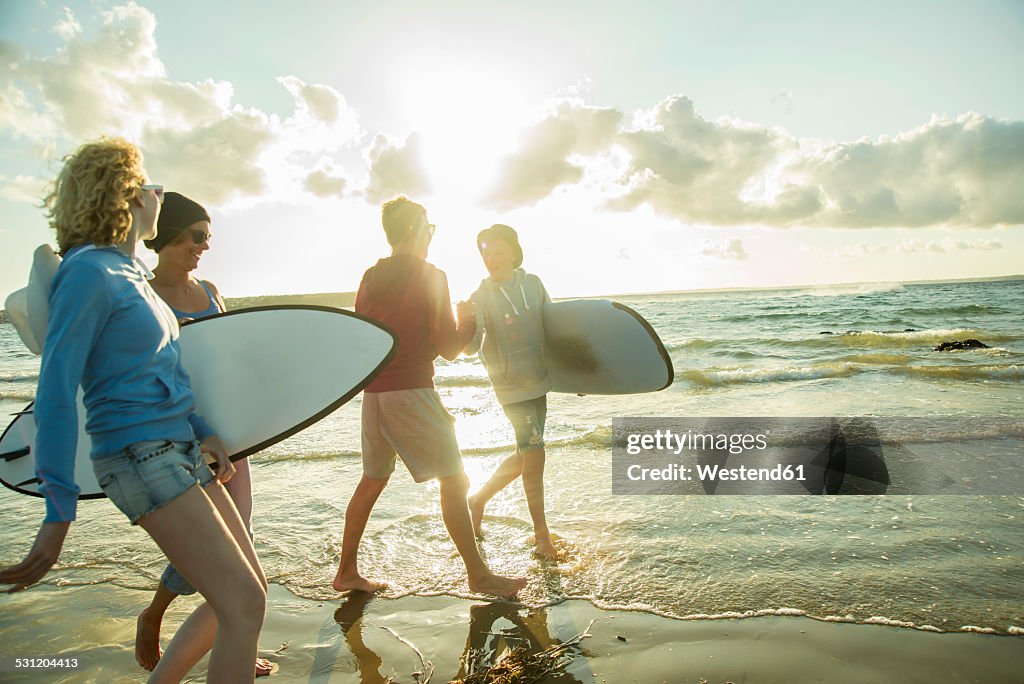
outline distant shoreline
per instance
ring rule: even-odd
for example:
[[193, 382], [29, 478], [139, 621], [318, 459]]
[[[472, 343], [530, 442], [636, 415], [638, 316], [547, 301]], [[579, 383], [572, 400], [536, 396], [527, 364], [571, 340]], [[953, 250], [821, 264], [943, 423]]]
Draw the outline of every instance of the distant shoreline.
[[[1013, 275], [950, 279], [902, 281], [870, 281], [816, 284], [812, 285], [784, 285], [761, 287], [736, 287], [607, 294], [561, 297], [556, 299], [587, 299], [702, 294], [731, 293], [741, 292], [810, 290], [829, 288], [852, 288], [876, 285], [915, 285], [990, 282], [1004, 282], [1024, 280], [1024, 274]], [[238, 297], [228, 297], [224, 300], [230, 310], [255, 306], [296, 305], [314, 305], [340, 307], [354, 307], [356, 291], [342, 292], [254, 295]], [[0, 323], [10, 323], [5, 310], [0, 309]]]

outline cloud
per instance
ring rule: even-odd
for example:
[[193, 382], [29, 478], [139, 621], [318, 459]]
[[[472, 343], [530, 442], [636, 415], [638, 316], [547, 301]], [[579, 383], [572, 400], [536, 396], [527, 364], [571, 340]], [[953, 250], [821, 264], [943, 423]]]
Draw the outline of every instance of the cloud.
[[[844, 247], [838, 251], [838, 255], [844, 257], [855, 257], [872, 256], [887, 253], [891, 251], [891, 247], [887, 245], [864, 242], [859, 242], [854, 245]], [[832, 258], [829, 254], [826, 258]]]
[[629, 210], [646, 203], [660, 213], [691, 222], [726, 225], [754, 222], [788, 223], [798, 220], [814, 213], [819, 207], [818, 191], [786, 186], [772, 204], [747, 201], [744, 196], [752, 184], [773, 171], [779, 159], [797, 152], [799, 144], [777, 131], [737, 121], [710, 122], [699, 116], [689, 98], [672, 96], [643, 117], [647, 122], [635, 129], [622, 132], [618, 140], [632, 158], [620, 183], [623, 194], [609, 202], [611, 208]]
[[0, 174], [0, 197], [17, 202], [38, 203], [43, 195], [46, 183], [43, 179], [19, 174], [11, 179]]
[[418, 136], [414, 132], [402, 143], [395, 142], [383, 134], [378, 134], [363, 154], [370, 168], [369, 181], [364, 191], [366, 200], [372, 204], [380, 203], [402, 193], [413, 198], [429, 193], [431, 188], [421, 162]]
[[151, 11], [131, 2], [102, 13], [100, 29], [87, 36], [70, 10], [65, 9], [53, 30], [62, 43], [54, 55], [40, 57], [29, 55], [13, 44], [0, 44], [0, 133], [51, 158], [99, 135], [120, 135], [141, 145], [150, 175], [168, 187], [183, 189], [213, 205], [237, 198], [261, 196], [272, 186], [275, 192], [299, 191], [310, 172], [311, 160], [359, 140], [358, 117], [340, 93], [326, 85], [308, 84], [291, 75], [277, 79], [293, 98], [294, 110], [286, 119], [235, 102], [232, 83], [210, 79], [194, 83], [171, 80], [158, 54], [155, 37], [156, 19]]
[[[628, 212], [644, 204], [680, 222], [722, 226], [745, 224], [848, 228], [875, 227], [987, 227], [1024, 224], [1024, 121], [1010, 121], [969, 113], [953, 119], [937, 117], [917, 128], [892, 137], [826, 144], [797, 140], [783, 130], [726, 118], [710, 121], [700, 115], [689, 98], [673, 95], [649, 110], [637, 111], [630, 121], [618, 110], [585, 106], [577, 101], [566, 102], [533, 127], [519, 151], [506, 160], [492, 203], [506, 209], [536, 203], [561, 186], [580, 184], [587, 178], [618, 173], [602, 186], [606, 208]], [[610, 169], [617, 150], [625, 160], [620, 169]], [[579, 126], [590, 117], [590, 128]]]
[[277, 79], [295, 99], [295, 112], [283, 123], [282, 134], [288, 136], [289, 149], [315, 151], [334, 150], [353, 142], [360, 134], [356, 111], [350, 107], [343, 95], [330, 86], [306, 83], [294, 76], [287, 76]]
[[256, 112], [234, 112], [231, 116], [188, 130], [147, 127], [140, 142], [146, 154], [147, 170], [154, 179], [170, 187], [187, 189], [186, 193], [213, 204], [224, 202], [234, 195], [258, 195], [266, 190], [266, 172], [259, 162], [262, 154], [273, 141], [273, 132], [268, 128], [266, 117]]
[[925, 252], [932, 253], [955, 253], [969, 251], [994, 251], [1003, 249], [1002, 242], [997, 240], [975, 240], [971, 241], [959, 239], [945, 238], [941, 240], [936, 240], [925, 242], [917, 240], [906, 240], [895, 248], [900, 253], [909, 254]]
[[926, 241], [915, 239], [904, 240], [898, 244], [892, 245], [862, 242], [841, 249], [835, 254], [822, 256], [829, 259], [833, 256], [848, 257], [855, 257], [872, 256], [884, 254], [953, 254], [970, 251], [994, 251], [1003, 249], [1003, 243], [998, 240], [966, 240], [947, 237], [940, 240], [934, 240]]
[[486, 204], [498, 209], [508, 209], [536, 203], [560, 186], [581, 181], [585, 169], [569, 160], [574, 155], [592, 155], [608, 148], [615, 136], [622, 114], [614, 109], [583, 106], [578, 100], [566, 100], [557, 104], [556, 109], [526, 132], [525, 141], [520, 150], [502, 160], [498, 183], [485, 199]]
[[317, 168], [308, 174], [303, 182], [304, 189], [315, 196], [322, 198], [337, 197], [343, 196], [348, 185], [348, 180], [328, 157], [323, 157], [318, 163]]
[[68, 6], [63, 8], [64, 17], [58, 21], [54, 27], [54, 32], [60, 37], [66, 40], [70, 40], [82, 32], [82, 27]]
[[973, 112], [953, 119], [935, 117], [925, 125], [894, 137], [833, 145], [822, 150], [821, 154], [801, 160], [792, 169], [820, 188], [825, 198], [825, 206], [812, 223], [846, 227], [900, 226], [915, 227], [944, 225], [985, 227], [1024, 224], [1024, 122], [993, 119]]
[[736, 260], [740, 261], [747, 260], [749, 256], [744, 247], [742, 241], [738, 238], [732, 238], [720, 243], [709, 240], [705, 240], [702, 245], [701, 251], [702, 255], [717, 259], [728, 260]]

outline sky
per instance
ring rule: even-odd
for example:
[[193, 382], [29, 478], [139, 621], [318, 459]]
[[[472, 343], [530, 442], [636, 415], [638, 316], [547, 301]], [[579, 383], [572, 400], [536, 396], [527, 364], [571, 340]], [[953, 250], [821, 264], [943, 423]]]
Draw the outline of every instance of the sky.
[[381, 202], [403, 193], [424, 204], [437, 228], [429, 259], [448, 272], [453, 298], [465, 298], [486, 274], [474, 243], [478, 231], [500, 221], [518, 229], [528, 271], [539, 274], [554, 297], [696, 289], [992, 277], [1024, 273], [1024, 1], [790, 2], [414, 1], [164, 2], [0, 0], [0, 296], [25, 285], [34, 247], [54, 240], [39, 202], [65, 154], [101, 135], [120, 135], [140, 145], [151, 180], [203, 203], [211, 214], [213, 238], [197, 272], [229, 296], [355, 290], [365, 269], [389, 252], [378, 218]]

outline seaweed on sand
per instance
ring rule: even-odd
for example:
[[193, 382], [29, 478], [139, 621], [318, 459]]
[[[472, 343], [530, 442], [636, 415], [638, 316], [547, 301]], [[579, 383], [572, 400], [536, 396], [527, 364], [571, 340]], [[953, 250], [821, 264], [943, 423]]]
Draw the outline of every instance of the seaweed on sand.
[[455, 680], [450, 684], [533, 684], [564, 670], [580, 651], [579, 645], [583, 639], [591, 636], [589, 631], [593, 624], [592, 620], [587, 628], [581, 633], [562, 643], [551, 646], [541, 651], [531, 653], [527, 646], [518, 646], [504, 652], [494, 665], [475, 672], [462, 679]]

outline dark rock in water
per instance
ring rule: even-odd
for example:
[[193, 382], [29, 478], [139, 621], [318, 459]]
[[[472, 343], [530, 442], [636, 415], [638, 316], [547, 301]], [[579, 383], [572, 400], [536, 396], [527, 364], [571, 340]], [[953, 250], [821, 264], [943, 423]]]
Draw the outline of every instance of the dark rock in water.
[[818, 335], [830, 335], [834, 334], [830, 331], [823, 331], [818, 333], [820, 334]]
[[933, 349], [936, 351], [943, 351], [958, 350], [978, 348], [989, 348], [989, 346], [976, 339], [970, 338], [971, 339], [947, 341], [940, 344]]

